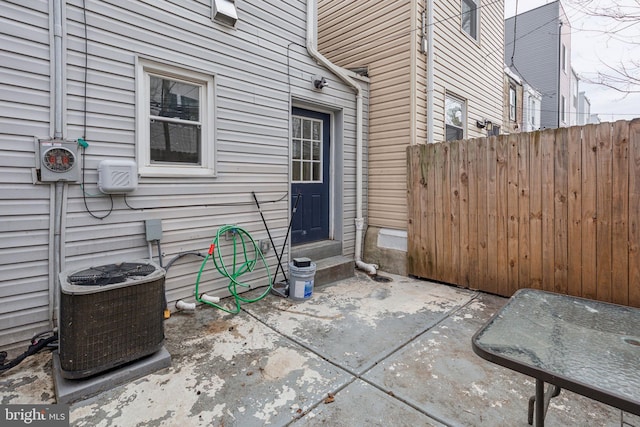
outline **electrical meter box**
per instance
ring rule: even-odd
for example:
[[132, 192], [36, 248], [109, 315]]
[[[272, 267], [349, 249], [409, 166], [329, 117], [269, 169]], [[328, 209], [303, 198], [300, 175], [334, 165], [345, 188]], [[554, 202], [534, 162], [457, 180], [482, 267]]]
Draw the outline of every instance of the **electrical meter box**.
[[79, 180], [80, 174], [80, 164], [77, 152], [77, 142], [65, 140], [48, 139], [46, 140], [38, 140], [39, 156], [40, 182], [55, 182], [60, 181], [75, 182]]
[[119, 194], [131, 192], [136, 189], [138, 184], [137, 169], [136, 163], [131, 160], [104, 160], [99, 163], [98, 170], [98, 187], [101, 192], [107, 194]]

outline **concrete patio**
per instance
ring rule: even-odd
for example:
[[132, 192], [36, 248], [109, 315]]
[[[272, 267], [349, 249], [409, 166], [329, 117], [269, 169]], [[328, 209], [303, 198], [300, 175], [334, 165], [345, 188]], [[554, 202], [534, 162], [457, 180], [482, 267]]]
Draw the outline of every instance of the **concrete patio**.
[[[71, 426], [261, 426], [265, 425], [338, 426], [402, 425], [413, 426], [527, 426], [527, 403], [535, 388], [533, 379], [485, 361], [474, 354], [470, 345], [471, 336], [507, 300], [496, 296], [405, 277], [389, 275], [391, 282], [381, 284], [360, 272], [355, 277], [316, 288], [311, 299], [301, 302], [270, 296], [256, 303], [243, 305], [243, 312], [233, 317], [211, 307], [200, 307], [193, 313], [177, 313], [165, 322], [166, 348], [171, 356], [171, 366], [70, 405]], [[26, 360], [17, 367], [0, 375], [0, 400], [2, 404], [56, 403], [51, 353], [43, 352]], [[621, 426], [620, 410], [563, 390], [559, 397], [553, 399], [547, 415], [547, 426]], [[640, 425], [638, 418], [624, 414], [624, 425]]]

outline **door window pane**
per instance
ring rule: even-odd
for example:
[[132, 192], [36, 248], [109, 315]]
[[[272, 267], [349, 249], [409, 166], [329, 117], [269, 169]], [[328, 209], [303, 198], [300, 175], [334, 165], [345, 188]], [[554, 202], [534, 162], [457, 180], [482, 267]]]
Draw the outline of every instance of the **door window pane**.
[[295, 160], [301, 159], [301, 149], [302, 141], [298, 139], [294, 139], [292, 145], [292, 158]]
[[294, 117], [292, 121], [293, 125], [292, 134], [293, 134], [292, 145], [292, 180], [299, 182], [322, 182], [322, 164], [323, 160], [322, 156], [323, 124], [322, 120], [313, 119], [305, 117]]

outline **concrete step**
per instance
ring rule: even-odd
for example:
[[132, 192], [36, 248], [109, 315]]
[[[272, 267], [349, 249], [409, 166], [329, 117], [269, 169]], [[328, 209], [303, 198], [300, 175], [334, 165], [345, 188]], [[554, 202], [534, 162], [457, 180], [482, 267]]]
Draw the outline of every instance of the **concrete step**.
[[314, 242], [302, 245], [298, 245], [291, 248], [292, 258], [306, 257], [311, 259], [314, 263], [318, 260], [335, 256], [342, 255], [342, 241], [326, 240], [324, 241]]
[[355, 267], [353, 259], [340, 255], [335, 256], [314, 261], [316, 264], [316, 272], [314, 280], [314, 286], [320, 286], [340, 280], [352, 277], [354, 276], [354, 269]]

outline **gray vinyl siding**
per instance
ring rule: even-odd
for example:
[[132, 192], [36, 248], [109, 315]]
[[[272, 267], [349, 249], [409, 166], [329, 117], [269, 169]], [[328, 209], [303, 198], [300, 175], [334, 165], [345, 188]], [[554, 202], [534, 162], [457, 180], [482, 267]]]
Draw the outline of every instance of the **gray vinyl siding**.
[[[235, 30], [210, 19], [210, 0], [159, 2], [86, 1], [88, 48], [86, 101], [84, 97], [85, 49], [82, 0], [66, 1], [66, 85], [65, 138], [75, 139], [84, 135], [86, 103], [86, 204], [97, 217], [109, 212], [112, 200], [97, 190], [97, 165], [103, 159], [135, 159], [136, 142], [135, 64], [138, 57], [207, 73], [215, 78], [215, 178], [170, 178], [140, 177], [138, 189], [126, 197], [113, 195], [113, 212], [102, 220], [88, 214], [80, 184], [69, 184], [64, 205], [63, 270], [72, 271], [92, 265], [149, 257], [144, 220], [156, 218], [162, 220], [163, 234], [161, 244], [165, 263], [184, 251], [206, 252], [219, 226], [233, 223], [249, 231], [257, 241], [268, 237], [250, 192], [256, 192], [278, 251], [282, 247], [290, 216], [289, 179], [289, 124], [291, 100], [334, 112], [334, 127], [343, 131], [335, 143], [340, 187], [335, 189], [342, 199], [335, 219], [345, 255], [353, 256], [355, 233], [355, 91], [310, 58], [305, 48], [306, 26], [306, 0], [236, 1], [239, 19]], [[49, 294], [48, 266], [50, 233], [50, 184], [32, 185], [31, 173], [34, 163], [34, 136], [49, 136], [49, 64], [48, 1], [28, 2], [36, 11], [12, 4], [17, 16], [4, 19], [19, 27], [41, 23], [34, 31], [24, 31], [20, 47], [10, 54], [23, 68], [6, 70], [4, 59], [1, 71], [11, 79], [26, 86], [26, 92], [41, 104], [28, 106], [5, 98], [0, 106], [0, 118], [3, 122], [0, 180], [3, 214], [0, 271], [12, 275], [0, 274], [0, 293], [22, 299], [25, 288], [38, 297], [7, 314], [3, 297], [2, 316], [21, 319], [22, 326], [1, 322], [0, 347], [29, 338], [32, 330], [46, 326], [48, 305], [53, 295]], [[189, 255], [178, 260], [166, 274], [166, 291], [170, 309], [178, 299], [193, 301], [194, 284], [202, 259]], [[228, 283], [209, 263], [203, 275], [199, 291], [225, 297]], [[263, 268], [242, 278], [255, 286], [267, 285]], [[320, 74], [329, 80], [331, 85], [319, 92], [312, 87], [312, 76]], [[277, 262], [273, 249], [267, 257], [273, 275]], [[4, 122], [23, 121], [6, 135]], [[15, 263], [18, 251], [24, 269]], [[14, 207], [6, 214], [5, 200]], [[24, 279], [25, 274], [38, 276], [31, 281]], [[4, 47], [9, 36], [1, 34]], [[157, 261], [157, 248], [153, 246], [153, 256]], [[28, 326], [29, 334], [19, 332]], [[24, 77], [26, 70], [35, 76]], [[21, 224], [18, 230], [9, 224]], [[289, 259], [285, 251], [283, 264]]]
[[[505, 63], [510, 66], [512, 53], [515, 67], [512, 67], [526, 82], [542, 93], [541, 118], [540, 124], [542, 128], [558, 128], [559, 108], [558, 89], [570, 103], [571, 44], [570, 39], [570, 26], [559, 1], [536, 8], [515, 17], [510, 18], [505, 21]], [[565, 45], [567, 50], [567, 72], [562, 72], [560, 60], [559, 25], [563, 20], [562, 35], [562, 41]], [[515, 54], [514, 51], [514, 37], [515, 39]]]
[[34, 135], [45, 136], [50, 135], [49, 30], [48, 2], [8, 2], [4, 1], [0, 16], [0, 97], [0, 347], [49, 328], [49, 293], [50, 191], [50, 185], [33, 186], [31, 171], [34, 164]]

